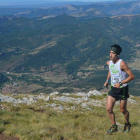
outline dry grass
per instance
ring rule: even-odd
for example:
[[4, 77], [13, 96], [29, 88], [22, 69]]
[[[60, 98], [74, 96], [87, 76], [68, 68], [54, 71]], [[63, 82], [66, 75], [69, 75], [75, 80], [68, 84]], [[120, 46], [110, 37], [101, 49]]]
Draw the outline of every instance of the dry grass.
[[[139, 106], [140, 101], [140, 97], [136, 97], [138, 104], [128, 104], [128, 109], [130, 112], [130, 120], [132, 124], [132, 128], [130, 133], [126, 134], [122, 133], [122, 128], [120, 128], [118, 132], [113, 135], [106, 135], [105, 132], [111, 125], [107, 115], [105, 107], [99, 107], [91, 106], [93, 111], [81, 108], [81, 106], [77, 105], [75, 110], [69, 109], [71, 110], [64, 110], [60, 112], [49, 107], [46, 107], [46, 102], [41, 100], [38, 102], [31, 105], [23, 105], [13, 106], [13, 104], [7, 103], [2, 103], [6, 107], [4, 110], [0, 110], [0, 133], [5, 133], [6, 135], [19, 137], [22, 140], [106, 140], [110, 139], [115, 140], [139, 140], [140, 134], [140, 118], [139, 120], [140, 112]], [[118, 104], [114, 109], [116, 116], [116, 121], [124, 125], [124, 116], [120, 113]], [[61, 103], [66, 106], [71, 106], [71, 104], [67, 104]]]

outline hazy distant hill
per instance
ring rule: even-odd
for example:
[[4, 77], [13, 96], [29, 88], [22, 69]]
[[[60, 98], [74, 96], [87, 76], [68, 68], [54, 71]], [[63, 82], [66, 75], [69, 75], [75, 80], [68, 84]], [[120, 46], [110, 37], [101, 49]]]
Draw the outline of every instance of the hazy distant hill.
[[104, 3], [97, 3], [81, 5], [76, 5], [76, 3], [70, 4], [65, 5], [57, 7], [49, 7], [45, 5], [41, 8], [3, 8], [0, 9], [0, 15], [13, 15], [27, 17], [31, 18], [40, 17], [44, 15], [48, 15], [49, 16], [51, 15], [56, 16], [64, 14], [69, 15], [76, 17], [84, 17], [88, 18], [95, 17], [99, 17], [116, 15], [133, 14], [140, 14], [140, 1], [118, 1], [120, 2]]

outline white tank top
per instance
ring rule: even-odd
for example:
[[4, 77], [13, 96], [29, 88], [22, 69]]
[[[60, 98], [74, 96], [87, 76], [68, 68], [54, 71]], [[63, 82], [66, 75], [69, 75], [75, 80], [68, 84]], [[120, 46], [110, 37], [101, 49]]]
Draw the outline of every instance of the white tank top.
[[[110, 60], [109, 64], [109, 68], [111, 76], [111, 86], [114, 86], [114, 84], [118, 83], [126, 79], [128, 76], [126, 72], [121, 70], [120, 65], [120, 64], [122, 60], [123, 59], [119, 59], [119, 61], [118, 62], [114, 64], [112, 60]], [[127, 85], [127, 83], [126, 83], [121, 86], [122, 87], [128, 86]]]

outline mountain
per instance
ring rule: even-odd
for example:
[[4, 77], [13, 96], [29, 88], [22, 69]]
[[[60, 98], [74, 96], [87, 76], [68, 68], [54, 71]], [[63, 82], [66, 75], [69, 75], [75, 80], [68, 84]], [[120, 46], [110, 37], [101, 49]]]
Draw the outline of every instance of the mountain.
[[[104, 90], [103, 85], [107, 75], [108, 68], [105, 61], [109, 60], [109, 56], [110, 46], [113, 44], [118, 44], [124, 49], [120, 57], [125, 60], [133, 72], [136, 78], [130, 85], [130, 92], [134, 95], [139, 95], [139, 88], [138, 84], [140, 81], [139, 75], [140, 71], [139, 58], [140, 36], [139, 29], [140, 22], [139, 5], [139, 1], [130, 2], [100, 3], [96, 3], [89, 5], [64, 5], [60, 7], [43, 8], [34, 8], [20, 9], [26, 11], [18, 11], [19, 9], [14, 9], [10, 16], [4, 15], [0, 16], [0, 63], [1, 81], [3, 81], [0, 88], [0, 91], [4, 93], [27, 93], [31, 92], [35, 93], [40, 92], [51, 92], [55, 91], [66, 92], [85, 92], [93, 89]], [[120, 9], [123, 9], [121, 14]], [[12, 9], [6, 12], [12, 11]], [[33, 18], [26, 18], [31, 17]]]
[[0, 9], [0, 15], [12, 15], [26, 17], [31, 18], [42, 17], [43, 15], [54, 16], [62, 15], [64, 14], [76, 17], [83, 17], [87, 18], [112, 16], [114, 15], [135, 14], [140, 14], [140, 1], [117, 1], [119, 2], [103, 3], [95, 3], [91, 4], [77, 5], [73, 3], [68, 3], [65, 5], [58, 6], [52, 7], [46, 6], [48, 5], [43, 5], [43, 7], [28, 7], [16, 8], [4, 7]]
[[[1, 88], [1, 91], [20, 93], [29, 92], [51, 92], [57, 90], [63, 92], [69, 92], [86, 91], [95, 88], [100, 90], [106, 78], [108, 68], [105, 64], [109, 57], [110, 44], [119, 44], [122, 46], [123, 50], [121, 57], [127, 62], [133, 71], [138, 77], [135, 81], [131, 83], [132, 86], [131, 91], [136, 91], [132, 94], [138, 95], [139, 91], [139, 87], [136, 86], [139, 81], [139, 74], [140, 66], [138, 66], [140, 37], [139, 29], [140, 15], [124, 15], [101, 18], [86, 19], [73, 17], [66, 15], [61, 15], [53, 18], [43, 19], [42, 20], [37, 18], [32, 19], [20, 17], [10, 17], [0, 23], [0, 71], [5, 74], [10, 81], [8, 81], [8, 88], [6, 85]], [[16, 87], [14, 83], [17, 83]]]

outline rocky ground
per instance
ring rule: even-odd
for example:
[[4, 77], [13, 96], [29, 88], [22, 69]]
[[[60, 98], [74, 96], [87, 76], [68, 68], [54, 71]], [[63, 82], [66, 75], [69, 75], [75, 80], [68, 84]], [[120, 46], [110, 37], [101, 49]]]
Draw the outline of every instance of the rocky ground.
[[[87, 93], [80, 92], [71, 94], [69, 93], [64, 93], [54, 92], [50, 94], [41, 93], [39, 94], [0, 94], [0, 103], [1, 101], [0, 108], [1, 110], [7, 109], [4, 104], [5, 103], [11, 103], [14, 105], [12, 106], [17, 106], [21, 104], [32, 105], [30, 104], [38, 103], [40, 104], [40, 108], [42, 107], [42, 109], [47, 108], [51, 108], [54, 110], [55, 110], [60, 113], [63, 113], [63, 111], [68, 110], [74, 110], [76, 111], [77, 106], [81, 106], [81, 108], [86, 109], [90, 111], [94, 112], [93, 108], [91, 107], [95, 106], [103, 108], [107, 107], [106, 106], [107, 98], [107, 94], [102, 92], [96, 91], [98, 90], [92, 90], [94, 91], [90, 91]], [[1, 134], [0, 135], [0, 140], [19, 140], [19, 138], [15, 137], [7, 136], [3, 133]], [[128, 103], [129, 105], [134, 104], [138, 104], [134, 96], [130, 96], [129, 100], [128, 98]], [[118, 127], [118, 129], [122, 130], [123, 129], [123, 125], [119, 123], [117, 123]], [[116, 102], [116, 105], [119, 105], [119, 102]], [[43, 103], [41, 102], [45, 103], [43, 106], [40, 103]]]
[[[90, 106], [93, 106], [104, 107], [106, 104], [107, 99], [106, 101], [107, 94], [99, 92], [100, 91], [95, 90], [91, 91], [87, 92], [89, 93], [85, 93], [79, 92], [75, 94], [65, 93], [54, 92], [50, 94], [41, 93], [38, 95], [39, 94], [34, 95], [28, 94], [23, 94], [21, 97], [21, 94], [13, 94], [9, 96], [7, 95], [0, 94], [0, 101], [3, 102], [10, 102], [14, 104], [12, 105], [25, 104], [30, 105], [30, 104], [38, 102], [40, 100], [42, 100], [46, 102], [46, 107], [50, 107], [58, 110], [62, 110], [67, 109], [65, 110], [71, 109], [75, 109], [76, 107], [76, 105], [81, 105], [81, 107], [86, 108], [90, 110]], [[61, 103], [73, 103], [74, 105], [70, 107], [72, 108], [67, 108], [67, 107], [62, 105]], [[128, 103], [132, 103], [136, 104], [136, 101], [132, 98], [135, 96], [130, 96], [129, 100], [128, 98]], [[3, 107], [1, 103], [1, 108], [4, 109], [4, 105]], [[57, 101], [60, 103], [58, 104], [54, 103]], [[116, 102], [116, 105], [120, 103], [118, 102]], [[49, 102], [50, 100], [51, 102], [51, 103]]]

